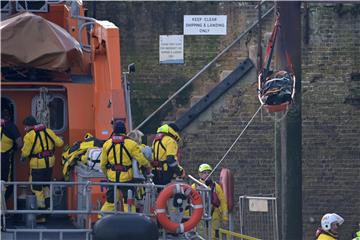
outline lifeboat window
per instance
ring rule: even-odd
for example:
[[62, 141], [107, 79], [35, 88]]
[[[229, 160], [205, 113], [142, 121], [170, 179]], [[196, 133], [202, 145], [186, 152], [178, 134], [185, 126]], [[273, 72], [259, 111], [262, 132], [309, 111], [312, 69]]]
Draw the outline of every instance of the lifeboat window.
[[67, 122], [66, 120], [67, 115], [66, 100], [64, 96], [60, 94], [48, 94], [47, 97], [47, 105], [48, 107], [44, 109], [44, 105], [41, 104], [42, 99], [39, 94], [35, 96], [32, 101], [32, 114], [36, 117], [39, 122], [43, 123], [49, 127], [57, 133], [61, 133], [65, 131]]

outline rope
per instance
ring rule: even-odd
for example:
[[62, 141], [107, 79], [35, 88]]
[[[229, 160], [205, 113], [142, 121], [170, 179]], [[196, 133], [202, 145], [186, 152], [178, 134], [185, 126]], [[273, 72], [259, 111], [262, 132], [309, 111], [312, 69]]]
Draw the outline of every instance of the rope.
[[35, 116], [38, 121], [48, 127], [50, 126], [50, 114], [49, 103], [50, 97], [48, 94], [48, 89], [44, 87], [43, 87], [41, 88], [40, 89], [40, 93], [36, 100], [36, 109]]
[[216, 169], [222, 162], [235, 145], [240, 138], [251, 123], [260, 110], [262, 109], [263, 105], [262, 103], [260, 106], [252, 117], [246, 125], [242, 131], [230, 147], [217, 164], [210, 173], [205, 180], [205, 181], [213, 174]]
[[[196, 74], [189, 80], [179, 89], [172, 95], [160, 106], [144, 120], [133, 130], [137, 130], [139, 129], [146, 123], [158, 112], [167, 104], [173, 99], [184, 89], [189, 85], [200, 75], [214, 63], [224, 54], [246, 35], [255, 27], [256, 27], [259, 22], [259, 21], [260, 20], [256, 21], [248, 28], [243, 32], [231, 43], [224, 49], [214, 58], [206, 65]], [[275, 7], [273, 5], [266, 13], [261, 16], [261, 19], [265, 18], [269, 13], [273, 11]]]

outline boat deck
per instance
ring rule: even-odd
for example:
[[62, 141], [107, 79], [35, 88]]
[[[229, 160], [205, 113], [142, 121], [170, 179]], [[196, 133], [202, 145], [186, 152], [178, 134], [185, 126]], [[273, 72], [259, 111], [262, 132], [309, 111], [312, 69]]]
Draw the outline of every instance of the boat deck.
[[[16, 238], [15, 235], [10, 229], [14, 229], [18, 230], [23, 229], [30, 230], [30, 228], [26, 226], [24, 220], [23, 222], [20, 216], [12, 216], [11, 218], [7, 218], [6, 223], [6, 228], [9, 229], [1, 233], [1, 239], [6, 240], [18, 239], [19, 240], [27, 239], [30, 240], [41, 239], [40, 233], [38, 233], [43, 229], [76, 229], [70, 218], [65, 216], [49, 217], [46, 223], [38, 224], [31, 230], [32, 232], [20, 232], [16, 233]], [[86, 239], [86, 233], [82, 232], [77, 233], [75, 232], [63, 233], [61, 238], [60, 237], [59, 231], [55, 232], [46, 232], [42, 233], [42, 239], [79, 239]], [[39, 232], [34, 232], [38, 230]]]

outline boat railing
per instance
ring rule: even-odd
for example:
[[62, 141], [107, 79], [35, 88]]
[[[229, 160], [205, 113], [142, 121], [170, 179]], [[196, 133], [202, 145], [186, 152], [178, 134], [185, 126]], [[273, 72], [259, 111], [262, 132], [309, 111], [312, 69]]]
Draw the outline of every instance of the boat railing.
[[[68, 234], [82, 233], [86, 235], [85, 240], [92, 239], [92, 229], [94, 222], [94, 216], [103, 213], [98, 206], [94, 206], [92, 199], [92, 187], [98, 187], [105, 188], [114, 187], [129, 186], [137, 188], [144, 188], [144, 195], [142, 203], [142, 210], [141, 214], [155, 220], [154, 207], [158, 192], [166, 186], [162, 185], [156, 185], [150, 180], [143, 183], [122, 183], [100, 182], [87, 181], [85, 182], [65, 182], [61, 181], [41, 182], [16, 181], [12, 182], [7, 182], [1, 181], [1, 194], [8, 186], [13, 186], [13, 195], [8, 202], [12, 208], [7, 210], [3, 193], [1, 200], [1, 212], [6, 234], [12, 234], [11, 239], [22, 239], [17, 236], [21, 233], [37, 233], [40, 240], [45, 239], [44, 235], [51, 233], [57, 233], [60, 239], [68, 239], [64, 237]], [[62, 228], [36, 227], [36, 223], [35, 219], [38, 214], [57, 216], [70, 216], [76, 219], [80, 217], [85, 220], [85, 224], [77, 228]], [[199, 184], [197, 189], [201, 195], [204, 205], [204, 211], [202, 219], [203, 225], [210, 227], [198, 229], [196, 233], [200, 239], [211, 239], [201, 237], [200, 230], [203, 232], [203, 236], [211, 236], [211, 198], [210, 189]], [[78, 196], [82, 196], [82, 203], [77, 202], [76, 209], [61, 209], [55, 204], [58, 196], [54, 194], [57, 189], [62, 188], [68, 189], [76, 187]], [[50, 205], [48, 209], [37, 209], [35, 196], [29, 190], [32, 185], [45, 185], [49, 186], [50, 198]], [[25, 226], [18, 226], [11, 228], [6, 228], [5, 215], [24, 216]], [[107, 214], [124, 214], [121, 210], [122, 201], [117, 201], [114, 212], [104, 212]], [[25, 195], [28, 202], [31, 195], [33, 203], [26, 203], [27, 207], [19, 206], [18, 201], [21, 197], [23, 200]], [[114, 191], [114, 199], [119, 199], [118, 191]], [[162, 231], [162, 238], [167, 239], [165, 231]], [[125, 214], [138, 214], [139, 212], [135, 213], [130, 211]], [[189, 178], [195, 182], [196, 179]], [[18, 193], [22, 188], [23, 192]], [[183, 219], [190, 218], [184, 216]], [[29, 194], [24, 194], [25, 191]]]

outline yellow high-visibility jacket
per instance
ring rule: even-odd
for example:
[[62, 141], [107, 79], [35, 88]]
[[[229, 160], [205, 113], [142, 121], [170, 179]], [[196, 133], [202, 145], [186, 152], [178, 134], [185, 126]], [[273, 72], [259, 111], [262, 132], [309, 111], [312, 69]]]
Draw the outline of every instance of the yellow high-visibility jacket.
[[[168, 127], [166, 133], [160, 132], [159, 131], [155, 138], [152, 145], [153, 151], [153, 160], [163, 162], [167, 160], [167, 157], [172, 155], [177, 162], [178, 158], [177, 156], [178, 150], [178, 144], [176, 139], [180, 139], [180, 138], [179, 134], [170, 127]], [[162, 164], [162, 170], [167, 172], [169, 167], [167, 163], [163, 163], [165, 164]], [[157, 136], [161, 135], [163, 134], [162, 138], [157, 140]]]
[[[228, 221], [228, 208], [226, 199], [223, 191], [221, 185], [215, 182], [214, 181], [215, 186], [213, 189], [218, 198], [220, 203], [219, 207], [217, 207], [213, 205], [213, 211], [212, 218], [216, 220], [222, 218], [223, 221]], [[192, 184], [192, 188], [196, 188], [196, 184]], [[200, 180], [203, 184], [205, 182], [201, 180]]]
[[336, 240], [336, 238], [327, 234], [322, 233], [318, 236], [317, 240]]
[[[124, 147], [127, 148], [122, 150], [122, 164], [120, 161], [121, 157], [120, 155], [121, 143], [115, 144], [114, 145], [116, 157], [117, 162], [115, 164], [114, 152], [113, 147], [113, 139], [111, 138], [104, 143], [100, 159], [100, 167], [103, 173], [107, 176], [108, 180], [113, 182], [117, 182], [116, 173], [120, 174], [119, 177], [119, 182], [127, 182], [133, 179], [133, 172], [131, 168], [132, 164], [132, 158], [139, 162], [140, 166], [150, 167], [150, 163], [143, 155], [139, 146], [136, 142], [129, 138], [125, 135], [119, 135], [124, 137]], [[128, 170], [119, 172], [112, 169], [111, 166], [116, 164], [120, 164], [128, 168]], [[128, 156], [127, 151], [129, 154]]]
[[[176, 161], [177, 159], [178, 146], [177, 142], [172, 138], [169, 136], [164, 136], [161, 141], [154, 141], [153, 146], [153, 152], [154, 150], [153, 156], [154, 156], [153, 160], [156, 160], [162, 162], [167, 160], [167, 156], [173, 155]], [[163, 171], [167, 171], [169, 167], [167, 163], [163, 163]], [[161, 146], [162, 143], [164, 147]]]
[[1, 142], [0, 146], [1, 148], [1, 153], [5, 153], [8, 152], [13, 149], [16, 143], [17, 138], [20, 138], [21, 136], [18, 129], [14, 123], [6, 121], [7, 120], [1, 119], [1, 125], [0, 129], [1, 137]]
[[[58, 137], [51, 129], [47, 128], [38, 132], [35, 132], [35, 130], [31, 130], [25, 134], [24, 139], [24, 144], [22, 148], [22, 157], [30, 157], [30, 169], [41, 169], [46, 168], [46, 163], [45, 158], [39, 158], [30, 156], [32, 155], [39, 154], [45, 150], [50, 151], [54, 151], [56, 147], [61, 147], [63, 144], [63, 140], [59, 137]], [[55, 163], [55, 155], [48, 157], [49, 167], [53, 167]], [[36, 142], [34, 143], [37, 133], [40, 137], [36, 139]], [[46, 137], [45, 130], [48, 135]], [[33, 151], [31, 152], [32, 147]], [[40, 140], [41, 137], [41, 142]]]
[[1, 140], [1, 153], [3, 153], [7, 152], [12, 149], [14, 145], [14, 141], [6, 135], [4, 134], [6, 133], [2, 133], [3, 129], [3, 127], [1, 127], [1, 131], [2, 135]]

